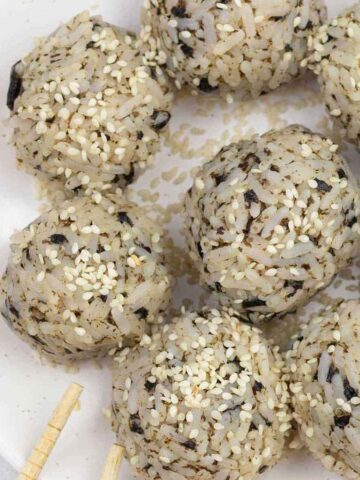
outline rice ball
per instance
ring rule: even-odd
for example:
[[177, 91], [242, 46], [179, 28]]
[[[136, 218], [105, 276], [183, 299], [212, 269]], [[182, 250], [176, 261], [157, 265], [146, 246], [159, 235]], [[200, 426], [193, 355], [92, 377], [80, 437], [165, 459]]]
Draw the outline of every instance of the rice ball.
[[91, 192], [107, 192], [122, 188], [134, 181], [140, 171], [150, 164], [159, 147], [160, 134], [169, 122], [170, 117], [171, 93], [159, 68], [153, 69], [143, 65], [140, 51], [141, 43], [133, 33], [126, 32], [106, 23], [99, 17], [91, 17], [87, 11], [72, 19], [48, 37], [38, 40], [33, 50], [13, 67], [8, 95], [8, 105], [12, 112], [13, 140], [19, 165], [40, 180], [51, 192], [54, 188], [65, 189], [68, 197], [80, 191]]
[[329, 140], [299, 125], [293, 125], [280, 130], [273, 130], [261, 136], [257, 136], [223, 148], [215, 158], [202, 167], [186, 197], [186, 231], [192, 259], [200, 271], [202, 280], [215, 294], [221, 303], [236, 308], [245, 320], [255, 322], [291, 311], [305, 302], [319, 290], [329, 284], [338, 271], [349, 263], [359, 248], [359, 230], [358, 218], [360, 213], [358, 185], [345, 159], [337, 152], [338, 147]]
[[360, 69], [358, 59], [360, 47], [360, 5], [358, 1], [354, 6], [344, 12], [330, 23], [321, 27], [316, 35], [311, 39], [310, 48], [311, 53], [308, 62], [309, 67], [317, 74], [326, 105], [332, 117], [344, 135], [355, 142], [360, 146], [360, 97], [359, 93]]
[[140, 340], [152, 322], [159, 323], [170, 299], [170, 280], [163, 258], [159, 228], [145, 216], [143, 211], [132, 203], [114, 198], [105, 200], [98, 206], [85, 196], [73, 200], [69, 200], [45, 213], [22, 231], [12, 236], [11, 255], [2, 281], [3, 297], [0, 310], [9, 324], [21, 337], [40, 352], [58, 362], [62, 362], [104, 355], [114, 347], [133, 345]]
[[360, 354], [358, 338], [360, 331], [360, 305], [358, 301], [348, 301], [328, 307], [319, 315], [315, 317], [295, 341], [293, 349], [289, 354], [290, 359], [292, 400], [301, 438], [316, 458], [320, 460], [326, 468], [350, 479], [358, 479], [360, 474], [360, 400], [359, 396], [360, 382]]
[[289, 396], [286, 382], [282, 381], [282, 360], [276, 348], [271, 348], [259, 330], [239, 322], [231, 308], [220, 311], [205, 309], [199, 313], [184, 313], [152, 338], [145, 337], [141, 345], [119, 356], [114, 371], [113, 404], [114, 428], [118, 436], [118, 442], [125, 447], [129, 461], [144, 478], [160, 480], [185, 480], [189, 479], [200, 480], [249, 480], [276, 464], [282, 454], [286, 437], [291, 428], [291, 415], [288, 408]]
[[286, 0], [248, 1], [230, 0], [222, 2], [197, 0], [159, 0], [155, 2], [146, 0], [143, 16], [142, 38], [148, 46], [147, 58], [149, 65], [165, 64], [167, 72], [175, 81], [176, 86], [180, 89], [184, 85], [188, 85], [195, 91], [210, 92], [219, 88], [236, 89], [245, 94], [249, 93], [254, 97], [273, 89], [297, 76], [301, 70], [300, 65], [307, 53], [307, 39], [312, 30], [326, 19], [326, 10], [323, 0]]

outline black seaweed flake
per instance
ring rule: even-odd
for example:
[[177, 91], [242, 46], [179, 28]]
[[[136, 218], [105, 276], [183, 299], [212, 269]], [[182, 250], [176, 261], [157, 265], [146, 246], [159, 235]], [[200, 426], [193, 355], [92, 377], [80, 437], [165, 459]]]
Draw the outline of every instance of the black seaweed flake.
[[7, 94], [7, 107], [12, 111], [13, 111], [15, 102], [22, 90], [22, 78], [18, 75], [17, 71], [17, 67], [21, 62], [22, 61], [18, 61], [11, 69], [10, 77], [10, 81]]
[[332, 186], [331, 186], [324, 181], [317, 178], [315, 178], [315, 180], [317, 183], [317, 190], [321, 192], [329, 192], [332, 190]]
[[154, 391], [156, 387], [156, 383], [150, 382], [149, 380], [145, 380], [145, 384], [144, 382], [145, 389], [149, 392], [153, 392]]
[[9, 304], [9, 307], [8, 307], [11, 314], [14, 315], [18, 320], [19, 318], [19, 313], [17, 309], [11, 304]]
[[245, 229], [244, 228], [243, 232], [246, 238], [247, 235], [248, 236], [251, 230], [252, 225], [254, 221], [254, 218], [252, 217], [250, 217], [247, 222]]
[[244, 309], [249, 309], [257, 307], [266, 306], [266, 301], [262, 300], [258, 298], [252, 298], [254, 299], [245, 300], [243, 301], [242, 306]]
[[129, 425], [130, 431], [137, 434], [142, 435], [144, 434], [144, 430], [141, 425], [140, 420], [140, 418], [138, 414], [132, 414], [134, 415], [130, 415]]
[[352, 218], [352, 219], [347, 222], [347, 226], [350, 228], [352, 228], [354, 224], [358, 223], [357, 222], [357, 218], [355, 217]]
[[273, 16], [269, 17], [269, 20], [277, 22], [280, 21], [284, 20], [287, 17], [285, 16]]
[[264, 386], [261, 382], [255, 381], [253, 387], [253, 392], [255, 393], [261, 391], [264, 387]]
[[200, 243], [201, 242], [197, 243], [197, 249], [200, 256], [202, 259], [204, 256], [204, 254]]
[[229, 413], [239, 410], [243, 404], [243, 403], [241, 404], [237, 404], [232, 407], [228, 408], [223, 412], [225, 413]]
[[244, 193], [244, 198], [246, 202], [250, 207], [252, 203], [259, 203], [259, 200], [257, 195], [254, 190], [251, 189]]
[[169, 122], [171, 118], [171, 114], [167, 111], [163, 110], [155, 110], [151, 116], [152, 124], [152, 128], [157, 131], [158, 131], [166, 127]]
[[152, 253], [152, 251], [150, 247], [143, 244], [141, 244], [140, 247], [142, 248], [150, 254]]
[[187, 18], [188, 16], [188, 14], [186, 12], [186, 8], [184, 7], [178, 6], [174, 6], [171, 10], [172, 15], [179, 18]]
[[222, 183], [227, 179], [227, 175], [226, 174], [222, 174], [220, 175], [214, 175], [214, 179], [216, 186], [218, 186]]
[[186, 442], [182, 443], [182, 444], [185, 448], [190, 450], [194, 450], [196, 449], [196, 445], [195, 441], [191, 440], [187, 440]]
[[81, 186], [76, 186], [78, 187], [74, 187], [72, 190], [75, 195], [76, 195], [80, 192], [82, 188]]
[[339, 427], [339, 428], [343, 429], [348, 425], [350, 421], [351, 415], [347, 414], [345, 414], [343, 415], [334, 417], [334, 422], [335, 426]]
[[[123, 174], [122, 176], [128, 184], [132, 182], [133, 181], [135, 176], [135, 171], [133, 163], [130, 168], [130, 172], [127, 174]], [[116, 183], [118, 182], [113, 182]], [[116, 176], [115, 177], [116, 179]]]
[[302, 289], [303, 287], [304, 282], [303, 281], [295, 280], [286, 280], [284, 284], [285, 289], [286, 288], [290, 287], [293, 288], [293, 292], [287, 295], [290, 297], [290, 298], [296, 294], [298, 290]]
[[199, 90], [205, 93], [210, 93], [216, 91], [218, 88], [218, 86], [211, 86], [207, 78], [202, 78], [199, 83], [198, 88]]
[[135, 314], [139, 316], [140, 319], [146, 319], [148, 317], [149, 313], [149, 311], [144, 307], [142, 307], [140, 308], [134, 312]]
[[[30, 335], [32, 340], [37, 344], [39, 344], [43, 346], [46, 346], [46, 343], [42, 340], [40, 339], [38, 335]], [[54, 352], [49, 352], [49, 350], [44, 350], [46, 351], [52, 355], [53, 353]], [[68, 353], [72, 353], [74, 352], [70, 352]]]
[[87, 43], [86, 48], [86, 49], [90, 49], [94, 47], [95, 46], [95, 42], [93, 41], [91, 41]]
[[329, 369], [326, 380], [329, 383], [331, 383], [334, 376], [334, 375], [338, 373], [338, 370], [332, 363], [329, 368]]
[[194, 51], [193, 47], [190, 46], [184, 43], [183, 42], [180, 46], [181, 49], [185, 56], [189, 57], [193, 57]]
[[343, 382], [344, 386], [344, 394], [347, 400], [350, 401], [353, 397], [357, 397], [358, 395], [358, 390], [355, 389], [351, 386], [349, 381], [348, 378], [345, 378]]
[[338, 175], [340, 179], [347, 178], [347, 176], [345, 172], [342, 168], [341, 168], [337, 170]]
[[108, 296], [106, 295], [100, 295], [100, 298], [103, 303], [107, 303], [106, 302], [108, 298]]
[[253, 153], [249, 153], [241, 162], [239, 165], [243, 172], [248, 173], [254, 165], [255, 164], [260, 164], [261, 162], [258, 156]]
[[256, 430], [257, 430], [257, 428], [254, 422], [251, 422], [249, 429], [250, 432]]
[[65, 243], [68, 241], [66, 237], [64, 235], [60, 234], [54, 234], [50, 236], [50, 241], [54, 244], [60, 245]]
[[126, 223], [127, 224], [131, 227], [134, 225], [132, 221], [128, 215], [127, 213], [122, 211], [118, 213], [118, 219], [122, 224]]

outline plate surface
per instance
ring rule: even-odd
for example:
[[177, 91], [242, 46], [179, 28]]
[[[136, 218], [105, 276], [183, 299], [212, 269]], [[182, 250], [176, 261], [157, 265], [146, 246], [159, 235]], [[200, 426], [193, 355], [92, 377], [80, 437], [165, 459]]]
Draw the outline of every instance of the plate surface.
[[[102, 411], [110, 402], [111, 376], [105, 364], [101, 367], [92, 363], [82, 365], [77, 373], [68, 373], [62, 367], [54, 368], [41, 362], [29, 347], [25, 346], [0, 320], [0, 454], [17, 469], [21, 467], [50, 415], [53, 408], [68, 384], [74, 381], [83, 384], [85, 388], [79, 412], [74, 413], [43, 473], [42, 480], [98, 480], [108, 450], [114, 439]], [[219, 99], [203, 101], [182, 96], [177, 99], [168, 135], [153, 167], [146, 172], [132, 189], [131, 195], [138, 202], [151, 209], [153, 214], [163, 221], [174, 243], [173, 267], [181, 276], [188, 267], [179, 248], [183, 246], [181, 233], [182, 223], [179, 207], [183, 193], [190, 185], [193, 168], [208, 158], [224, 144], [256, 131], [261, 133], [272, 127], [294, 122], [301, 123], [320, 132], [336, 135], [323, 108], [316, 83], [310, 75], [256, 101], [242, 102], [236, 100], [230, 105]], [[101, 13], [107, 21], [138, 31], [141, 0], [100, 0], [97, 6], [86, 0], [1, 0], [0, 17], [0, 56], [2, 64], [0, 79], [1, 119], [6, 119], [5, 99], [9, 72], [12, 64], [31, 48], [33, 37], [47, 34], [62, 22], [85, 8], [92, 8], [93, 13]], [[5, 270], [10, 235], [14, 229], [21, 229], [37, 216], [39, 204], [36, 200], [32, 179], [16, 169], [14, 151], [6, 144], [5, 129], [1, 126], [0, 153], [0, 271]], [[334, 480], [339, 477], [330, 474], [303, 452], [290, 455], [276, 468], [262, 476], [263, 480], [283, 478], [290, 480], [305, 480], [312, 478], [319, 480]], [[340, 276], [319, 300], [326, 301], [326, 295], [356, 298], [358, 294], [358, 265]], [[196, 304], [205, 300], [205, 293], [188, 285], [189, 275], [182, 275], [175, 290], [174, 306], [194, 300]], [[326, 0], [331, 15], [338, 13], [342, 7], [351, 5], [353, 0]], [[360, 173], [360, 163], [353, 147], [346, 147], [346, 154], [356, 175]], [[128, 480], [132, 479], [124, 463], [121, 479]], [[274, 327], [268, 334], [273, 335]]]

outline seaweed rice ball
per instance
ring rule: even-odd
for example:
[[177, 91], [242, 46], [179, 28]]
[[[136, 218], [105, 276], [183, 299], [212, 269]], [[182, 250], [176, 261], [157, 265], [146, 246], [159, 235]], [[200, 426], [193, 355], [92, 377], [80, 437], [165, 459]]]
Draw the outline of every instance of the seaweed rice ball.
[[129, 461], [144, 478], [158, 480], [239, 480], [249, 480], [276, 464], [281, 456], [286, 438], [291, 428], [291, 415], [288, 408], [289, 397], [287, 383], [282, 380], [282, 370], [283, 362], [276, 348], [270, 347], [259, 330], [239, 322], [230, 308], [221, 311], [205, 309], [199, 313], [184, 313], [152, 338], [145, 336], [141, 345], [127, 352], [123, 351], [116, 359], [118, 363], [114, 371], [113, 405], [114, 425], [120, 444], [125, 447]]
[[98, 206], [85, 197], [67, 201], [43, 214], [27, 228], [12, 237], [11, 254], [7, 269], [2, 280], [3, 297], [0, 305], [2, 313], [11, 327], [26, 341], [39, 351], [57, 362], [62, 362], [104, 355], [111, 349], [135, 344], [149, 328], [148, 323], [161, 321], [161, 315], [170, 300], [170, 287], [168, 273], [163, 261], [159, 230], [136, 205], [114, 198], [105, 200]]
[[310, 49], [311, 53], [308, 62], [309, 68], [316, 72], [328, 110], [335, 121], [341, 128], [344, 135], [355, 142], [360, 146], [360, 95], [359, 91], [360, 79], [360, 68], [358, 59], [360, 47], [360, 5], [358, 1], [353, 7], [347, 10], [329, 24], [321, 27], [310, 43]]
[[171, 93], [159, 68], [153, 69], [143, 65], [142, 56], [139, 50], [141, 42], [132, 34], [105, 23], [100, 17], [90, 17], [87, 11], [72, 19], [48, 37], [38, 40], [34, 49], [13, 67], [8, 95], [8, 105], [12, 112], [13, 139], [19, 164], [46, 185], [51, 181], [50, 191], [56, 186], [61, 190], [65, 187], [68, 197], [79, 191], [98, 192], [115, 191], [117, 187], [122, 188], [135, 180], [139, 172], [150, 163], [159, 146], [159, 135], [169, 122], [170, 116]]
[[167, 72], [175, 81], [176, 86], [190, 85], [194, 91], [211, 92], [218, 88], [233, 89], [256, 96], [273, 89], [297, 76], [301, 70], [300, 65], [307, 53], [307, 39], [312, 30], [326, 19], [326, 11], [323, 0], [253, 0], [246, 1], [230, 0], [219, 2], [213, 0], [146, 0], [143, 18], [142, 38], [148, 45], [147, 60], [150, 65], [165, 64]]
[[359, 369], [360, 361], [359, 339], [360, 329], [360, 305], [358, 301], [348, 301], [338, 305], [331, 306], [314, 318], [301, 334], [294, 344], [293, 350], [289, 353], [290, 360], [292, 398], [301, 437], [314, 456], [321, 461], [326, 468], [350, 479], [358, 479], [360, 474], [360, 373]]
[[337, 145], [299, 125], [293, 125], [281, 130], [273, 130], [263, 135], [225, 147], [217, 156], [200, 170], [186, 198], [186, 230], [192, 258], [200, 270], [203, 282], [217, 295], [221, 303], [237, 308], [244, 319], [254, 322], [293, 310], [305, 302], [319, 290], [328, 285], [339, 270], [348, 264], [358, 250], [360, 231], [358, 221], [360, 210], [358, 185], [345, 160], [337, 151]]

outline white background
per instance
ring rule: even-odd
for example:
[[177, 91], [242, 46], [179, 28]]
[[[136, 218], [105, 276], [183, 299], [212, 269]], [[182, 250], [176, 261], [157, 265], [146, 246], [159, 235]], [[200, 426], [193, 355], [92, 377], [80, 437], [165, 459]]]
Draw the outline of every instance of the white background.
[[[111, 378], [106, 365], [101, 368], [91, 363], [82, 366], [77, 373], [66, 373], [62, 367], [56, 368], [42, 364], [32, 351], [12, 334], [4, 322], [0, 321], [0, 455], [17, 469], [21, 467], [62, 393], [71, 382], [75, 381], [85, 385], [85, 390], [81, 402], [81, 409], [73, 415], [41, 478], [48, 480], [92, 480], [99, 479], [103, 462], [114, 439], [101, 410], [109, 405]], [[86, 0], [1, 0], [0, 11], [0, 56], [2, 67], [0, 78], [0, 110], [1, 120], [6, 118], [5, 100], [10, 68], [31, 46], [31, 38], [52, 32], [59, 23], [93, 4]], [[5, 130], [2, 126], [0, 141], [0, 272], [4, 271], [8, 254], [9, 237], [14, 229], [22, 228], [37, 216], [37, 204], [31, 178], [16, 169], [14, 152], [6, 143]], [[289, 88], [284, 88], [254, 103], [254, 113], [247, 114], [247, 128], [261, 132], [273, 125], [261, 110], [278, 104], [282, 109], [282, 120], [299, 122], [318, 129], [318, 120], [325, 114], [321, 105], [285, 109], [281, 107], [289, 94], [297, 95], [301, 103], [305, 89], [316, 93], [315, 81], [310, 77]], [[199, 103], [182, 97], [177, 103], [170, 130], [175, 132], [182, 121], [191, 121], [198, 127], [207, 129], [205, 137], [221, 139], [221, 134], [233, 124], [224, 125], [224, 111], [231, 119], [233, 106], [224, 106], [221, 102], [213, 107], [214, 114], [207, 119], [200, 115], [196, 119]], [[262, 476], [262, 480], [274, 480], [280, 478], [289, 480], [332, 479], [338, 478], [324, 471], [320, 465], [302, 452], [290, 456], [272, 471]], [[104, 15], [105, 20], [138, 31], [141, 0], [101, 0], [93, 11]], [[188, 170], [204, 159], [201, 155], [186, 163], [164, 147], [156, 159], [155, 167], [144, 175], [135, 190], [145, 186], [161, 172], [165, 172], [175, 165], [179, 165], [179, 171]], [[165, 204], [178, 200], [191, 181], [188, 177], [186, 183], [174, 188], [162, 183], [160, 200]], [[341, 8], [352, 4], [352, 0], [327, 0], [331, 16], [339, 12]], [[180, 242], [179, 218], [175, 215], [169, 227], [175, 240]], [[181, 301], [180, 294], [185, 290], [179, 285], [177, 303]], [[131, 478], [124, 468], [122, 480]], [[356, 156], [353, 149], [349, 156]], [[233, 128], [240, 128], [238, 122]], [[263, 108], [261, 102], [268, 103]]]

